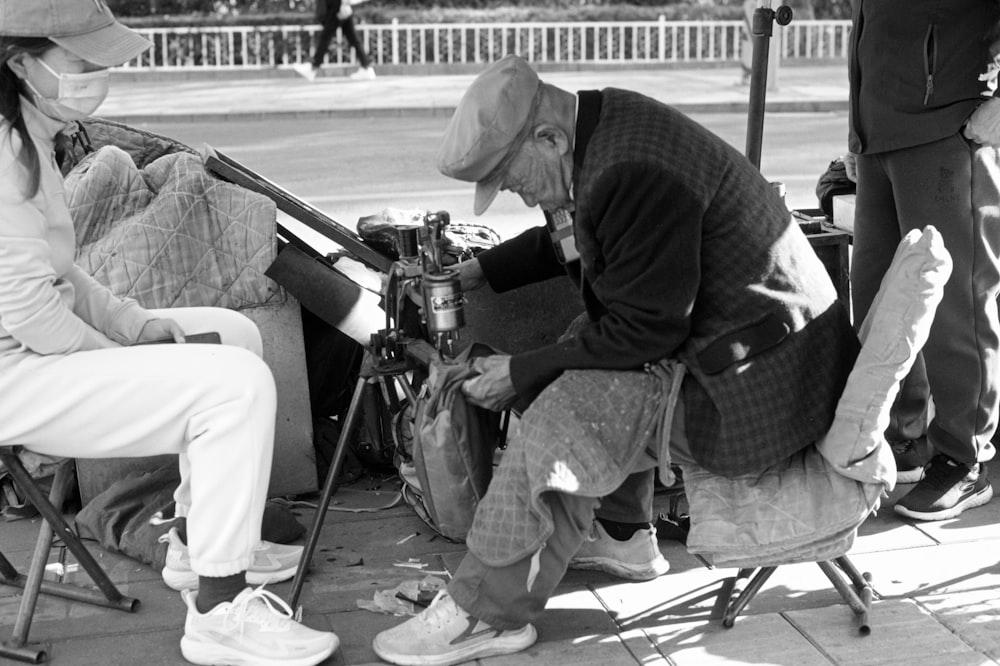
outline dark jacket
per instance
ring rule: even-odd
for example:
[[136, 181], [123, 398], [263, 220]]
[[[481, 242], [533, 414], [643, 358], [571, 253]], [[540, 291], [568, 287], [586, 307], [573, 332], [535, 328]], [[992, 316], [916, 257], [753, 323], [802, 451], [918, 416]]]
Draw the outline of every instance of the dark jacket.
[[850, 124], [849, 147], [853, 153], [877, 153], [925, 144], [956, 134], [983, 99], [984, 83], [978, 79], [989, 63], [987, 36], [997, 25], [1000, 15], [997, 0], [854, 0], [850, 70]]
[[[636, 369], [666, 356], [681, 359], [689, 369], [684, 386], [687, 431], [696, 460], [711, 471], [729, 476], [759, 470], [788, 457], [825, 433], [857, 350], [857, 341], [824, 267], [768, 182], [750, 162], [720, 138], [672, 108], [633, 92], [607, 89], [589, 98], [582, 92], [577, 127], [574, 182], [576, 243], [582, 260], [568, 269], [578, 284], [592, 323], [573, 339], [513, 356], [511, 363], [512, 380], [519, 396], [531, 400], [565, 369]], [[491, 287], [499, 292], [562, 273], [544, 229], [539, 227], [478, 256]]]

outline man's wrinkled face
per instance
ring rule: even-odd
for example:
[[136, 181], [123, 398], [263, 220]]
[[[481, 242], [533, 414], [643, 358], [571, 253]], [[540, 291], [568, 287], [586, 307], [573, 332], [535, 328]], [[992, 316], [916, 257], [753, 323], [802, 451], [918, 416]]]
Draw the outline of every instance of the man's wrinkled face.
[[553, 142], [538, 136], [532, 136], [525, 141], [511, 161], [500, 189], [518, 194], [528, 207], [538, 206], [547, 212], [567, 207], [571, 202], [570, 192], [571, 172], [564, 159], [563, 155]]

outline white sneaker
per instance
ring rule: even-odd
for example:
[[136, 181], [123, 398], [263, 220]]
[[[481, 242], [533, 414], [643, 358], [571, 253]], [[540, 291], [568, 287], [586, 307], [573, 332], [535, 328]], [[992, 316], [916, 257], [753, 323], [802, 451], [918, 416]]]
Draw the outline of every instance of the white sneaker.
[[360, 68], [348, 77], [352, 80], [372, 80], [376, 78], [376, 75], [372, 67], [368, 66], [370, 67], [364, 68]]
[[[304, 548], [300, 546], [292, 546], [276, 544], [266, 541], [262, 541], [253, 549], [250, 567], [246, 573], [247, 583], [251, 585], [261, 585], [281, 582], [294, 576], [302, 556]], [[165, 565], [161, 573], [166, 585], [175, 590], [198, 589], [198, 576], [191, 568], [188, 547], [181, 541], [175, 527], [166, 534], [161, 536], [158, 541], [168, 543]]]
[[656, 533], [653, 527], [637, 530], [628, 541], [620, 541], [609, 536], [599, 521], [595, 520], [590, 538], [581, 547], [568, 564], [570, 569], [585, 570], [599, 570], [625, 579], [639, 581], [650, 580], [665, 574], [669, 569], [669, 564], [659, 549]]
[[314, 630], [292, 620], [292, 610], [280, 598], [261, 588], [247, 588], [232, 601], [223, 603], [204, 614], [199, 613], [196, 606], [197, 591], [185, 590], [180, 593], [188, 608], [183, 636], [180, 645], [183, 656], [191, 663], [205, 665], [238, 664], [244, 666], [314, 666], [329, 657], [339, 646], [339, 638], [333, 633]]
[[504, 630], [496, 629], [468, 614], [455, 603], [445, 590], [437, 595], [428, 608], [416, 616], [393, 628], [377, 634], [373, 641], [373, 649], [380, 658], [388, 662], [405, 666], [447, 666], [489, 656], [514, 653], [531, 646], [537, 640], [537, 633], [530, 623], [518, 630]]
[[300, 63], [292, 66], [293, 70], [301, 76], [310, 81], [314, 81], [316, 79], [318, 72], [318, 68], [313, 67], [311, 63]]

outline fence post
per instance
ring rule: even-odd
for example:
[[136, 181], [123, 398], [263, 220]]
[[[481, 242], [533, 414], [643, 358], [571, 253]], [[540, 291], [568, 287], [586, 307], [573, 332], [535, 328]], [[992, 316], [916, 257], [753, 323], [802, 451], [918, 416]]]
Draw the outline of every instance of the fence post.
[[658, 43], [658, 58], [659, 62], [665, 62], [666, 58], [666, 29], [667, 21], [665, 15], [660, 14], [658, 18], [658, 32], [659, 36]]
[[397, 18], [393, 18], [391, 22], [391, 60], [393, 65], [399, 65], [399, 22]]

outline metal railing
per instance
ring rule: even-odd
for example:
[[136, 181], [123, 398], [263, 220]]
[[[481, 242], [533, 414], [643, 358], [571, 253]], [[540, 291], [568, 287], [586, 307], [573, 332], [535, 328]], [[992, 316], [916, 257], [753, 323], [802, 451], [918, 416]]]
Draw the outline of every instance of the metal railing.
[[[518, 53], [535, 63], [592, 64], [722, 63], [739, 61], [747, 43], [747, 27], [743, 21], [668, 21], [662, 18], [658, 21], [471, 24], [360, 24], [356, 28], [375, 65], [426, 65], [481, 64], [491, 62], [508, 53]], [[123, 67], [134, 69], [196, 69], [273, 68], [308, 62], [321, 28], [317, 25], [276, 25], [138, 29], [155, 44], [152, 49]], [[849, 43], [850, 21], [802, 20], [783, 28], [775, 26], [775, 38], [781, 41], [771, 50], [783, 59], [845, 58]], [[326, 58], [333, 64], [354, 64], [354, 53], [343, 39], [334, 42]]]

